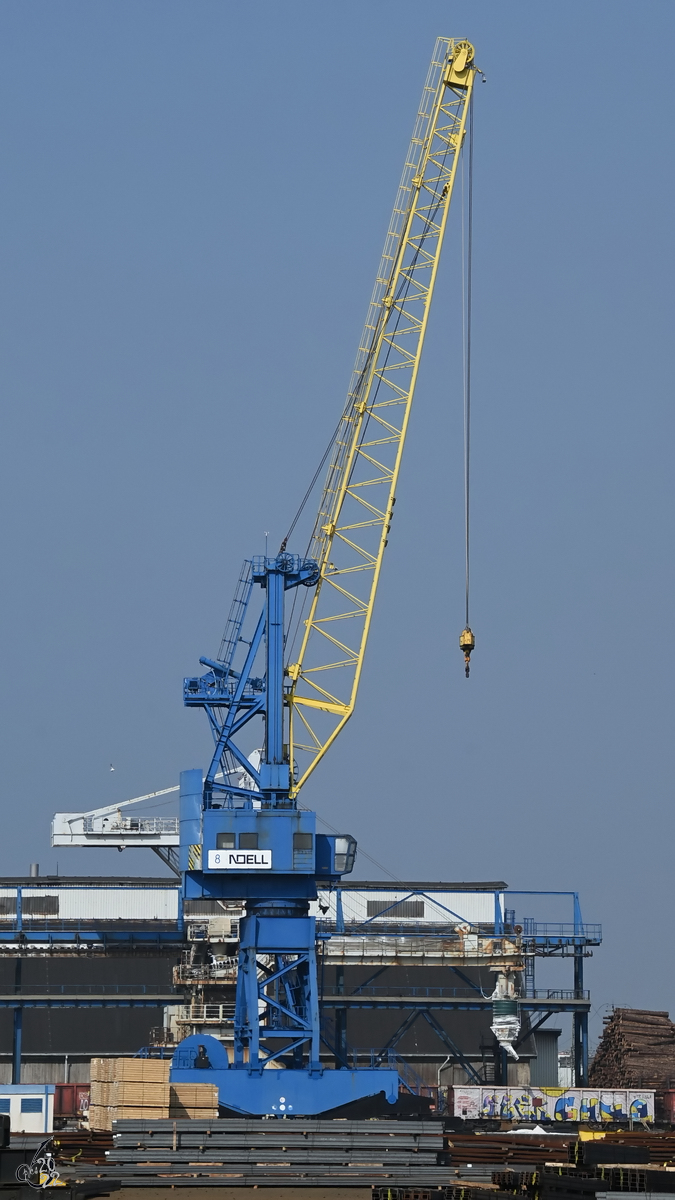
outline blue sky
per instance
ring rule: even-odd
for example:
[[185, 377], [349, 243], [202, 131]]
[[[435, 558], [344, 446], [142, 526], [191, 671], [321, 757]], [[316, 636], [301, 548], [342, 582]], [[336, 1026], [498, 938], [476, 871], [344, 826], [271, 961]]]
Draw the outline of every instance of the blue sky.
[[[467, 685], [456, 640], [464, 622], [458, 228], [449, 229], [357, 712], [303, 797], [401, 879], [505, 879], [515, 888], [579, 889], [586, 919], [603, 922], [606, 942], [586, 972], [596, 1003], [669, 1008], [674, 975], [669, 951], [673, 831], [672, 406], [672, 3], [596, 0], [555, 5], [521, 1], [252, 3], [5, 0], [0, 12], [2, 430], [0, 480], [3, 568], [0, 691], [4, 814], [1, 870], [21, 874], [33, 860], [62, 873], [155, 873], [152, 855], [48, 849], [51, 813], [103, 804], [175, 783], [181, 769], [205, 764], [210, 749], [206, 723], [182, 708], [181, 680], [218, 647], [240, 561], [284, 534], [340, 410], [427, 64], [437, 35], [470, 37], [487, 78], [476, 96], [472, 622], [478, 643]], [[357, 877], [377, 875], [362, 858]]]

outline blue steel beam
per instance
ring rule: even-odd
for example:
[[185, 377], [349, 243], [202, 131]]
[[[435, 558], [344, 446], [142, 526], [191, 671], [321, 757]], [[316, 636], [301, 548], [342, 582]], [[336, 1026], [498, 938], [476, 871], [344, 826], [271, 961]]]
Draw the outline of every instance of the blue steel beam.
[[[485, 1011], [492, 1011], [492, 999], [475, 999], [461, 997], [425, 998], [421, 996], [384, 997], [369, 999], [349, 996], [337, 997], [323, 998], [323, 1008], [380, 1009], [384, 1010], [415, 1009]], [[547, 1000], [519, 999], [519, 1008], [526, 1011], [537, 1012], [548, 1011], [558, 1013], [566, 1012], [588, 1014], [591, 1004], [590, 999], [566, 1000]]]
[[22, 1042], [22, 1026], [23, 1010], [21, 1005], [14, 1005], [13, 1028], [12, 1069], [12, 1084], [17, 1085], [21, 1083], [21, 1064]]
[[169, 997], [140, 998], [136, 997], [124, 997], [104, 998], [87, 996], [66, 998], [56, 997], [52, 998], [14, 997], [0, 998], [0, 1009], [12, 1009], [16, 1011], [25, 1008], [130, 1008], [136, 1007], [151, 1008], [158, 1008], [170, 1003], [175, 1003], [181, 999], [175, 996]]
[[483, 1081], [471, 1063], [465, 1057], [447, 1032], [432, 1015], [428, 1010], [423, 1010], [421, 1014], [442, 1043], [454, 1056], [458, 1062], [464, 1069], [468, 1076], [476, 1084], [481, 1085]]
[[24, 997], [36, 998], [89, 996], [101, 998], [125, 997], [158, 998], [164, 1001], [178, 998], [179, 994], [175, 989], [163, 985], [153, 986], [130, 984], [92, 984], [66, 985], [51, 984], [47, 985], [34, 985], [30, 988], [0, 988], [0, 1000], [12, 996], [19, 998]]
[[[406, 998], [418, 1000], [431, 999], [454, 999], [473, 998], [475, 992], [488, 1007], [492, 1002], [492, 997], [487, 996], [478, 989], [422, 985], [405, 985], [374, 986], [360, 985], [351, 992], [345, 994], [342, 985], [325, 985], [323, 994], [326, 999], [345, 997], [355, 1004], [363, 998], [368, 1000]], [[590, 992], [582, 988], [574, 989], [538, 989], [529, 999], [538, 1003], [580, 1001], [590, 1001]]]
[[21, 930], [11, 926], [0, 929], [0, 945], [15, 945], [18, 954], [25, 946], [47, 946], [64, 943], [84, 948], [89, 944], [100, 944], [128, 948], [136, 945], [146, 949], [154, 945], [182, 947], [185, 939], [181, 925], [168, 930], [156, 931], [150, 928], [146, 931], [137, 929], [108, 931], [99, 929], [67, 928], [44, 928], [39, 931]]

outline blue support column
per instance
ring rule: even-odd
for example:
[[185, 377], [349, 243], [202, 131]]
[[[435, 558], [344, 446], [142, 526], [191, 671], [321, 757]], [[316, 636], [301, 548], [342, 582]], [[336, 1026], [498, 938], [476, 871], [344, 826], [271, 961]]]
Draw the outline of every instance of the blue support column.
[[588, 1013], [576, 1012], [574, 1016], [574, 1063], [575, 1087], [587, 1087], [588, 1079]]
[[238, 961], [238, 969], [235, 998], [234, 1027], [234, 1066], [240, 1068], [244, 1067], [244, 1059], [245, 1049], [248, 1044], [248, 1036], [247, 994], [244, 974], [248, 966], [248, 952], [243, 949], [240, 941], [240, 947]]
[[576, 891], [573, 896], [574, 928], [575, 936], [581, 936], [583, 933], [583, 922], [578, 892], [577, 894]]
[[[335, 1006], [335, 1064], [336, 1070], [347, 1065], [347, 1010], [345, 1006]], [[345, 995], [344, 965], [339, 964], [336, 968], [336, 994]]]
[[23, 1009], [21, 1005], [17, 1004], [13, 1011], [13, 1043], [12, 1066], [12, 1084], [17, 1085], [21, 1083], [21, 1064], [22, 1042], [22, 1025]]
[[311, 1026], [310, 1060], [309, 1065], [310, 1072], [321, 1071], [320, 1056], [320, 1022], [318, 988], [318, 975], [316, 957], [316, 947], [315, 918], [307, 918], [311, 923], [311, 936], [309, 943], [308, 966], [306, 980], [306, 995], [307, 1011], [310, 1016]]
[[[573, 1020], [573, 1047], [575, 1083], [577, 1087], [586, 1086], [588, 1079], [588, 1012], [575, 1012]], [[576, 999], [582, 999], [584, 994], [583, 959], [583, 946], [575, 946], [574, 963], [574, 991]]]
[[247, 916], [240, 924], [241, 933], [239, 967], [237, 982], [237, 995], [240, 1013], [244, 1016], [244, 1034], [240, 1031], [235, 1031], [242, 1049], [235, 1053], [235, 1065], [243, 1065], [243, 1046], [248, 1045], [248, 1071], [256, 1071], [261, 1068], [260, 1057], [260, 1024], [257, 953], [257, 928], [258, 922], [256, 916]]
[[[320, 1034], [317, 969], [315, 945], [315, 918], [304, 915], [282, 915], [286, 906], [282, 904], [278, 916], [272, 916], [276, 906], [274, 901], [262, 907], [263, 916], [249, 915], [242, 921], [234, 1023], [235, 1068], [247, 1070], [249, 1074], [259, 1072], [268, 1057], [273, 1057], [280, 1038], [295, 1045], [291, 1052], [297, 1067], [306, 1066], [310, 1073], [320, 1071]], [[265, 958], [264, 975], [259, 977], [259, 958]]]
[[268, 793], [269, 803], [273, 807], [279, 802], [285, 803], [290, 785], [289, 764], [284, 762], [283, 744], [284, 730], [284, 667], [283, 663], [284, 647], [284, 595], [286, 587], [286, 574], [281, 570], [268, 565], [266, 576], [266, 691], [265, 754], [260, 766], [261, 791]]

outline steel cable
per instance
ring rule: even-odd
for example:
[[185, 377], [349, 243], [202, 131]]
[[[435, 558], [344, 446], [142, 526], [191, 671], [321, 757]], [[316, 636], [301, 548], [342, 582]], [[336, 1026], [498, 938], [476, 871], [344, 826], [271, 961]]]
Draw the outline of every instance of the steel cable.
[[472, 331], [472, 264], [473, 242], [473, 147], [474, 143], [473, 106], [472, 98], [469, 107], [469, 150], [468, 173], [468, 222], [466, 284], [466, 339], [464, 385], [464, 494], [465, 516], [465, 624], [469, 629], [470, 561], [470, 445], [471, 423], [471, 353]]

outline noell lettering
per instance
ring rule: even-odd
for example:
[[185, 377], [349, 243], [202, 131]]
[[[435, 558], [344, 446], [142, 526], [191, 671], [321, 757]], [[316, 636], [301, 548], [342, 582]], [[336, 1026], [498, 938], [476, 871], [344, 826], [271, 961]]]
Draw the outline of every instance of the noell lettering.
[[236, 871], [259, 870], [270, 870], [272, 866], [272, 852], [268, 850], [248, 851], [230, 850], [232, 851], [208, 851], [208, 868], [212, 870], [232, 870]]

